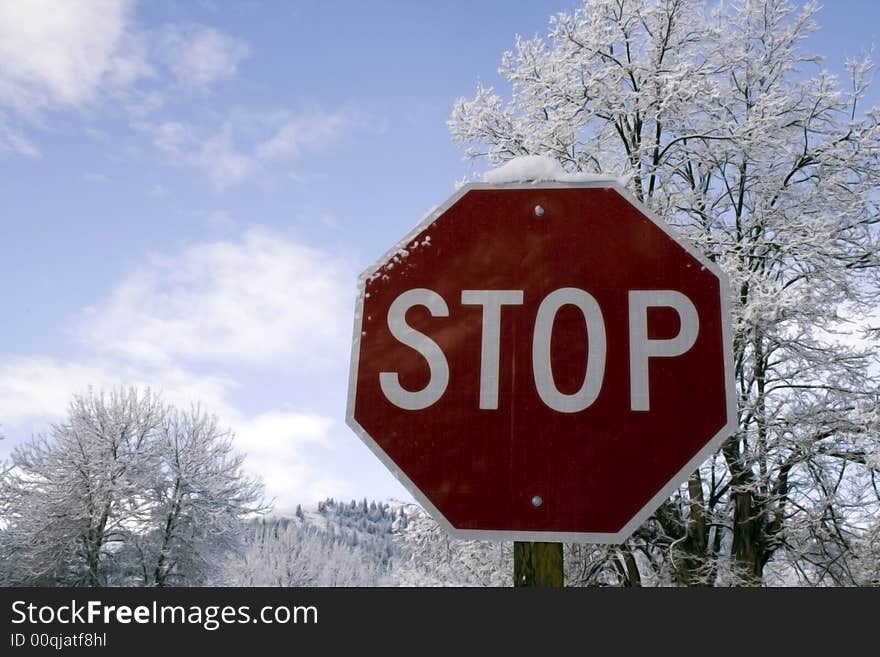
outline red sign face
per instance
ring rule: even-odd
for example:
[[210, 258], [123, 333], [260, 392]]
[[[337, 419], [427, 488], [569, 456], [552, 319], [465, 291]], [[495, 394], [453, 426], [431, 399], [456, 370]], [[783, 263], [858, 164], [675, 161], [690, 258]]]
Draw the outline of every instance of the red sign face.
[[446, 529], [458, 537], [512, 540], [621, 542], [735, 429], [726, 280], [718, 268], [641, 209], [626, 193], [611, 182], [575, 184], [466, 185], [363, 276], [352, 356], [348, 423]]

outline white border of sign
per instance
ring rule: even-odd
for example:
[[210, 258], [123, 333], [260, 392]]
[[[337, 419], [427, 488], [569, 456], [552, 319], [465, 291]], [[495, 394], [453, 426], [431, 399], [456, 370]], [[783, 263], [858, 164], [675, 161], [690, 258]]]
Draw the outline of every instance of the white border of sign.
[[[738, 425], [735, 392], [729, 298], [729, 281], [726, 274], [685, 239], [675, 233], [667, 224], [656, 217], [614, 179], [575, 183], [543, 182], [527, 183], [470, 183], [463, 186], [446, 201], [428, 214], [401, 240], [359, 276], [352, 346], [346, 419], [347, 424], [410, 493], [451, 536], [461, 539], [505, 541], [572, 542], [615, 544], [622, 543], [714, 452], [719, 448], [726, 438], [734, 433]], [[355, 419], [354, 414], [364, 299], [366, 280], [399, 251], [466, 194], [473, 190], [518, 189], [563, 189], [567, 188], [608, 188], [613, 189], [709, 270], [719, 278], [720, 284], [722, 323], [727, 410], [728, 422], [692, 459], [671, 478], [621, 530], [615, 533], [598, 533], [468, 530], [454, 527], [382, 449]]]

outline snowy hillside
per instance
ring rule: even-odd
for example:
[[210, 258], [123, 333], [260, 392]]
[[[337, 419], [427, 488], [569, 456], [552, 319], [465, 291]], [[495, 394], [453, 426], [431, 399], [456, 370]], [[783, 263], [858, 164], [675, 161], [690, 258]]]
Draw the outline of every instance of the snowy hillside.
[[292, 517], [278, 516], [264, 517], [250, 522], [243, 551], [228, 562], [218, 584], [239, 586], [507, 586], [512, 576], [512, 560], [510, 544], [451, 540], [420, 507], [411, 504], [359, 501], [341, 502], [329, 499], [319, 503], [315, 509], [307, 510], [298, 507]]

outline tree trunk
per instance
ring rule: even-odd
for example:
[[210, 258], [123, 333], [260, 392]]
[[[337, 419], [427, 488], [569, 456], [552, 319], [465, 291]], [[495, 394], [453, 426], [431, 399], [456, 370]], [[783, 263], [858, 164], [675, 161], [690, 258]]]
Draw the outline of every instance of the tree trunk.
[[763, 505], [757, 505], [752, 492], [748, 491], [741, 491], [733, 493], [734, 507], [734, 519], [732, 551], [736, 570], [736, 575], [742, 579], [744, 584], [751, 586], [758, 586], [762, 585], [763, 567], [767, 560], [767, 556], [763, 539], [764, 513]]
[[564, 586], [563, 563], [563, 543], [535, 542], [514, 542], [514, 587], [560, 587]]

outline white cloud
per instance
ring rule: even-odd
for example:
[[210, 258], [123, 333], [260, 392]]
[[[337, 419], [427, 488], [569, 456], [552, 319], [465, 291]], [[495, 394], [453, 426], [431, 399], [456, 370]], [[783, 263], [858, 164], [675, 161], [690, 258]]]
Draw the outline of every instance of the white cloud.
[[256, 168], [256, 164], [252, 157], [238, 150], [234, 140], [231, 127], [227, 125], [217, 134], [204, 141], [199, 149], [194, 155], [193, 163], [198, 167], [207, 170], [213, 183], [218, 187], [223, 187], [244, 181], [252, 175]]
[[0, 102], [27, 116], [36, 110], [60, 107], [79, 107], [94, 100], [102, 88], [128, 84], [149, 71], [135, 38], [128, 32], [132, 6], [130, 0], [66, 0], [62, 3], [51, 0], [0, 0]]
[[252, 175], [256, 168], [256, 162], [249, 156], [239, 151], [234, 142], [232, 126], [226, 123], [217, 134], [206, 137], [200, 137], [188, 126], [171, 120], [157, 125], [141, 126], [152, 135], [153, 143], [158, 149], [171, 156], [175, 161], [205, 171], [217, 188], [224, 188], [230, 185], [241, 182]]
[[[115, 102], [132, 116], [142, 118], [154, 114], [164, 106], [176, 84], [202, 89], [218, 80], [235, 74], [240, 62], [249, 55], [250, 49], [245, 41], [208, 26], [193, 24], [169, 24], [157, 30], [147, 30], [136, 23], [133, 0], [0, 0], [0, 108], [8, 111], [6, 118], [0, 111], [0, 151], [10, 151], [29, 157], [38, 157], [39, 151], [20, 129], [13, 128], [8, 118], [16, 118], [32, 127], [46, 125], [45, 112], [96, 107], [107, 101]], [[211, 156], [217, 156], [216, 179], [234, 181], [245, 174], [241, 167], [244, 158], [235, 159], [221, 133], [218, 138], [204, 146], [202, 162], [208, 163]]]
[[72, 395], [85, 393], [88, 389], [105, 390], [123, 386], [149, 387], [162, 392], [166, 401], [184, 406], [200, 402], [220, 415], [235, 414], [225, 398], [235, 386], [229, 378], [217, 375], [201, 376], [173, 366], [154, 368], [137, 364], [92, 357], [79, 362], [37, 356], [16, 358], [0, 363], [0, 421], [6, 427], [14, 427], [36, 421], [54, 421], [64, 416]]
[[189, 86], [204, 87], [219, 79], [234, 75], [240, 62], [250, 55], [250, 50], [246, 42], [204, 25], [166, 25], [159, 31], [157, 42], [160, 57], [168, 66], [178, 81]]
[[73, 391], [84, 390], [90, 385], [103, 377], [98, 368], [78, 363], [61, 363], [51, 358], [35, 357], [33, 358], [20, 358], [0, 364], [0, 420], [6, 426], [16, 426], [36, 418], [57, 418], [63, 415]]
[[35, 158], [40, 157], [40, 152], [36, 146], [22, 134], [10, 126], [1, 113], [0, 116], [0, 152], [9, 151], [28, 157]]
[[292, 447], [299, 447], [305, 444], [317, 444], [327, 446], [329, 442], [328, 433], [333, 424], [332, 420], [323, 416], [307, 413], [283, 412], [272, 412], [259, 415], [247, 422], [239, 424], [236, 428], [237, 442], [239, 448], [253, 454], [268, 454], [271, 458], [279, 448]]
[[[130, 0], [0, 0], [0, 103], [22, 114], [31, 115], [36, 110], [82, 107], [113, 91], [134, 91], [133, 86], [140, 78], [157, 76], [156, 64], [163, 64], [178, 83], [203, 88], [221, 78], [234, 75], [241, 61], [251, 53], [245, 41], [208, 26], [196, 24], [170, 24], [150, 33], [139, 28], [134, 23], [134, 2]], [[129, 109], [136, 113], [149, 113], [161, 107], [164, 101], [161, 92], [135, 92], [128, 100]]]
[[175, 258], [159, 260], [124, 280], [112, 294], [107, 304], [84, 323], [82, 337], [94, 350], [158, 364], [183, 359], [196, 362], [228, 364], [240, 363], [303, 368], [322, 366], [347, 348], [352, 275], [347, 265], [323, 252], [260, 229], [250, 230], [241, 242], [225, 241], [192, 246]]
[[299, 157], [308, 151], [318, 151], [342, 137], [348, 131], [368, 124], [345, 109], [332, 112], [313, 111], [296, 115], [286, 112], [233, 112], [218, 128], [206, 129], [169, 120], [160, 124], [140, 123], [136, 126], [151, 136], [155, 146], [178, 163], [198, 169], [205, 172], [219, 190], [248, 180], [271, 164]]
[[342, 132], [351, 127], [354, 122], [349, 114], [345, 112], [338, 112], [329, 114], [316, 113], [290, 118], [268, 139], [258, 144], [255, 150], [255, 155], [261, 159], [278, 159], [298, 156], [304, 148], [313, 148], [337, 139]]
[[172, 121], [168, 121], [151, 128], [154, 144], [160, 149], [173, 154], [178, 154], [182, 153], [183, 147], [188, 145], [194, 138], [190, 133], [189, 129], [181, 123]]
[[305, 448], [312, 446], [329, 448], [331, 443], [330, 432], [336, 423], [329, 418], [311, 413], [269, 412], [241, 422], [234, 426], [236, 448], [247, 454], [246, 467], [252, 472], [260, 476], [266, 485], [266, 496], [290, 503], [293, 499], [305, 503], [311, 503], [328, 496], [342, 496], [349, 488], [344, 483], [311, 466], [303, 453]]
[[45, 111], [88, 108], [108, 99], [120, 105], [154, 141], [154, 145], [178, 163], [204, 171], [216, 187], [223, 188], [249, 180], [271, 163], [301, 156], [304, 152], [320, 149], [355, 126], [372, 130], [381, 122], [344, 110], [333, 112], [314, 111], [297, 114], [286, 112], [234, 112], [221, 124], [205, 129], [173, 121], [143, 123], [162, 109], [180, 86], [202, 89], [222, 79], [235, 75], [241, 62], [251, 54], [248, 42], [203, 24], [168, 24], [150, 31], [136, 24], [133, 0], [28, 0], [0, 0], [0, 108], [7, 108], [7, 116], [0, 112], [0, 150], [38, 158], [40, 151], [11, 118], [32, 126], [44, 123]]

